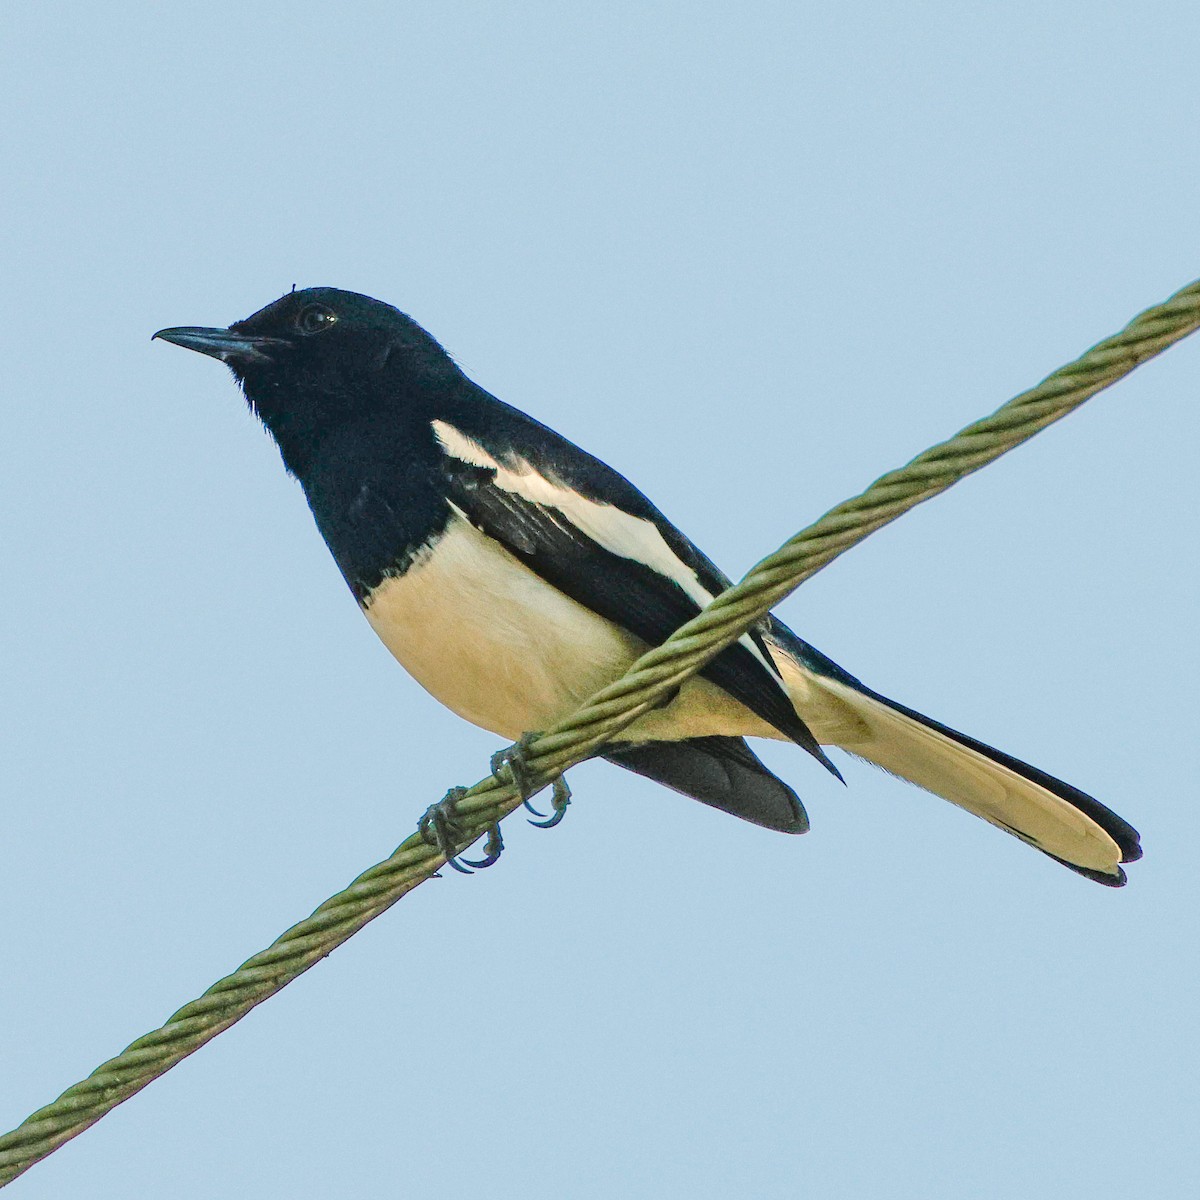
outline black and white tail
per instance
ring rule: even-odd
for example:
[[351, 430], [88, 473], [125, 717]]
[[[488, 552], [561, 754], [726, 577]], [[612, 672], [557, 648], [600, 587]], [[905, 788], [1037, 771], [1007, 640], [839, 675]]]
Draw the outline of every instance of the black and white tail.
[[1141, 858], [1138, 834], [1127, 822], [1087, 794], [1029, 765], [874, 692], [774, 620], [767, 639], [798, 712], [820, 743], [839, 747], [960, 806], [1032, 846], [1080, 874], [1108, 886], [1119, 887], [1127, 881], [1121, 865]]

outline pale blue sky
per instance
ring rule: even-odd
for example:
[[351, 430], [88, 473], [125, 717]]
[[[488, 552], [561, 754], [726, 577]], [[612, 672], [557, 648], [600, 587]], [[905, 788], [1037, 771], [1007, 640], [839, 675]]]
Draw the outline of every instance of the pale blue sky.
[[[298, 284], [337, 284], [393, 301], [430, 328], [478, 381], [612, 461], [734, 574], [880, 473], [997, 405], [1200, 273], [1199, 12], [1194, 4], [561, 4], [14, 5], [3, 18], [6, 435], [0, 441], [0, 741], [5, 867], [0, 873], [0, 1126], [8, 1128], [205, 987], [392, 848], [448, 785], [477, 780], [497, 742], [438, 708], [393, 663], [357, 613], [292, 484], [223, 369], [148, 338], [165, 324], [225, 324]], [[1140, 827], [1147, 852], [1122, 893], [1094, 886], [943, 803], [851, 762], [843, 790], [797, 749], [763, 751], [806, 800], [814, 830], [802, 840], [764, 833], [600, 764], [572, 772], [578, 804], [553, 834], [508, 823], [509, 852], [495, 871], [428, 884], [307, 976], [13, 1186], [22, 1197], [460, 1195], [495, 1197], [1041, 1198], [1194, 1196], [1197, 1155], [1196, 461], [1200, 340], [1175, 349], [1055, 429], [843, 558], [782, 608], [798, 631], [871, 684], [1090, 790]]]

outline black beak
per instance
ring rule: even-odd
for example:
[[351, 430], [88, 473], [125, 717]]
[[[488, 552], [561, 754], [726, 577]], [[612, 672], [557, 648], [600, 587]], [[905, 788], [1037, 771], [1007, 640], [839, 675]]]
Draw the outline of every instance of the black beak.
[[153, 335], [152, 340], [159, 339], [217, 358], [226, 363], [233, 361], [244, 364], [271, 361], [271, 350], [285, 347], [289, 344], [281, 339], [253, 336], [235, 332], [229, 329], [198, 327], [174, 327], [160, 330]]

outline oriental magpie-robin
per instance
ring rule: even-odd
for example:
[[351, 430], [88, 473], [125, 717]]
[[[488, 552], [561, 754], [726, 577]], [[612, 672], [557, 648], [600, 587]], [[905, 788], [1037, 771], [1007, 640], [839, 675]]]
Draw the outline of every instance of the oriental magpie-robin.
[[[421, 685], [458, 715], [509, 740], [556, 723], [699, 611], [730, 581], [624, 477], [550, 429], [491, 395], [465, 376], [438, 342], [407, 315], [375, 299], [329, 287], [296, 290], [229, 328], [171, 327], [154, 336], [226, 362], [305, 493], [319, 529], [368, 621], [388, 649]], [[871, 691], [771, 616], [724, 651], [663, 706], [640, 718], [603, 751], [607, 760], [758, 825], [783, 832], [804, 833], [809, 821], [795, 793], [763, 765], [744, 741], [748, 735], [795, 742], [836, 773], [821, 746], [838, 746], [959, 805], [1089, 878], [1113, 887], [1126, 882], [1121, 864], [1141, 857], [1137, 831], [1099, 802], [1054, 777]]]

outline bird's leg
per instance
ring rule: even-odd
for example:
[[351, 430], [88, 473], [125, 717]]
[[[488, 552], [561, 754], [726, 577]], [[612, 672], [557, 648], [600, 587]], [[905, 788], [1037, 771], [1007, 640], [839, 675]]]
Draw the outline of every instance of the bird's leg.
[[[539, 790], [535, 775], [528, 762], [526, 750], [538, 735], [534, 733], [524, 733], [513, 746], [502, 749], [493, 754], [490, 760], [490, 768], [494, 777], [501, 783], [510, 781], [516, 789], [526, 807], [530, 798]], [[508, 781], [503, 777], [507, 771]]]
[[463, 829], [454, 807], [466, 794], [468, 789], [461, 787], [452, 787], [447, 793], [443, 800], [431, 806], [418, 822], [418, 832], [426, 843], [438, 849], [452, 868], [460, 873], [471, 874], [474, 869], [483, 869], [493, 865], [500, 857], [503, 850], [503, 841], [498, 823], [489, 828], [485, 845], [485, 857], [478, 861], [460, 859], [455, 851], [455, 843], [462, 837]]
[[540, 820], [529, 822], [539, 828], [552, 828], [562, 820], [571, 797], [571, 790], [562, 776], [553, 781], [553, 812], [549, 817], [532, 806], [530, 800], [539, 788], [536, 776], [527, 762], [526, 751], [538, 734], [526, 733], [511, 747], [506, 748], [493, 755], [490, 764], [493, 775], [503, 782], [505, 771], [522, 799], [523, 806]]

